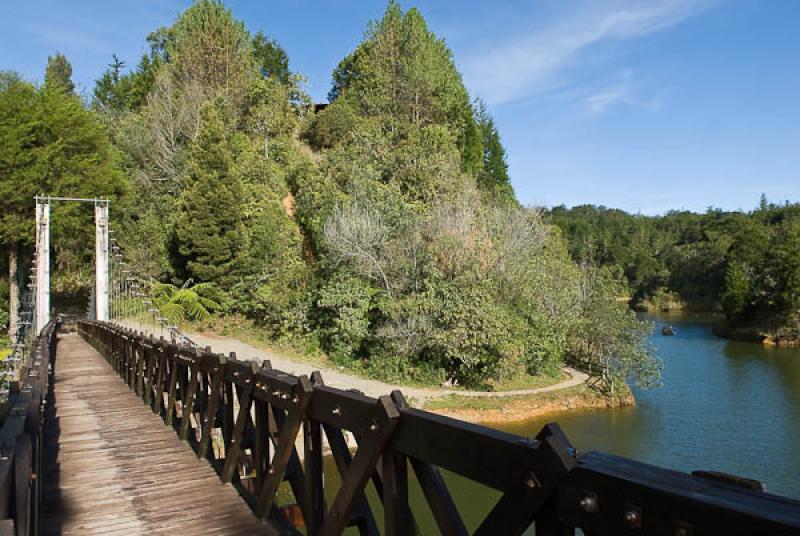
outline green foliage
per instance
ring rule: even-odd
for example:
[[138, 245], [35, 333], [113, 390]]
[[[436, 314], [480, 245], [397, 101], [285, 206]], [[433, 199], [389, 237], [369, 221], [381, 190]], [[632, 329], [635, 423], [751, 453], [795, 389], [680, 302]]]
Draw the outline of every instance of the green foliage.
[[75, 87], [72, 78], [72, 67], [70, 63], [62, 53], [57, 53], [53, 56], [48, 58], [44, 79], [45, 85], [51, 88], [59, 88], [63, 91], [70, 94], [74, 94]]
[[33, 212], [33, 196], [39, 193], [39, 131], [41, 123], [41, 102], [37, 90], [33, 85], [22, 80], [16, 73], [0, 72], [0, 143], [4, 149], [0, 153], [0, 225], [0, 236], [4, 244], [23, 242], [33, 243], [28, 219]]
[[792, 220], [783, 222], [776, 233], [774, 259], [772, 260], [773, 272], [777, 281], [776, 290], [776, 304], [783, 317], [788, 318], [797, 314], [800, 310], [800, 217]]
[[[64, 90], [63, 86], [54, 82], [37, 88], [11, 73], [1, 73], [0, 78], [0, 142], [4, 148], [0, 155], [0, 240], [5, 244], [32, 245], [34, 239], [30, 220], [34, 210], [34, 195], [45, 194], [79, 197], [109, 197], [116, 201], [127, 191], [127, 182], [119, 168], [119, 155], [110, 142], [107, 130], [96, 114], [86, 110], [78, 97]], [[52, 230], [56, 270], [69, 272], [91, 259], [92, 227], [85, 224], [92, 221], [91, 206], [75, 204], [54, 204], [51, 210], [54, 223]]]
[[433, 365], [448, 371], [459, 383], [474, 384], [491, 377], [503, 377], [503, 369], [514, 362], [516, 337], [514, 337], [512, 319], [504, 308], [494, 299], [492, 290], [488, 285], [471, 282], [467, 284], [458, 280], [444, 282], [431, 290], [433, 307], [430, 311], [435, 329], [429, 345], [424, 352]]
[[219, 0], [197, 0], [188, 9], [184, 11], [170, 30], [165, 46], [166, 53], [179, 79], [198, 83], [216, 92], [221, 92], [228, 98], [236, 99], [245, 87], [253, 68], [252, 42], [250, 36], [242, 22], [234, 18], [230, 10]]
[[319, 313], [319, 331], [332, 359], [347, 362], [360, 354], [362, 344], [369, 335], [369, 313], [376, 290], [360, 279], [343, 274], [335, 274], [320, 288], [316, 303]]
[[613, 397], [624, 382], [632, 382], [642, 387], [656, 385], [660, 379], [662, 362], [653, 356], [647, 345], [647, 337], [652, 330], [652, 324], [640, 321], [626, 305], [615, 300], [622, 289], [620, 282], [608, 268], [596, 268], [586, 265], [583, 270], [581, 305], [583, 314], [572, 342], [572, 353], [581, 362], [601, 367], [605, 387]]
[[[515, 200], [498, 129], [484, 105], [473, 106], [445, 42], [431, 33], [419, 11], [390, 2], [382, 19], [371, 24], [364, 39], [335, 69], [329, 107], [307, 116], [311, 102], [301, 89], [302, 78], [291, 74], [284, 49], [260, 32], [252, 36], [220, 1], [198, 0], [171, 25], [149, 35], [150, 52], [134, 71], [122, 75], [124, 63], [116, 59], [95, 87], [95, 104], [123, 156], [120, 164], [136, 184], [136, 195], [127, 200], [119, 240], [134, 268], [161, 281], [195, 281], [200, 284], [180, 289], [166, 283], [156, 287], [160, 310], [173, 322], [227, 313], [244, 314], [272, 338], [318, 342], [336, 362], [394, 381], [454, 382], [479, 386], [521, 371], [557, 373], [566, 358], [580, 351], [603, 364], [614, 378], [637, 378], [646, 367], [642, 324], [619, 311], [605, 278], [595, 277], [590, 283], [568, 253], [566, 243], [555, 227], [546, 224], [537, 210], [523, 210]], [[615, 344], [591, 329], [601, 324], [621, 337]]]
[[97, 81], [93, 93], [93, 104], [95, 108], [109, 112], [118, 113], [123, 111], [138, 110], [146, 104], [148, 95], [154, 86], [157, 73], [162, 63], [161, 59], [157, 56], [143, 55], [136, 69], [124, 74], [122, 72], [125, 62], [113, 55], [113, 62]]
[[723, 306], [726, 316], [731, 319], [740, 318], [746, 308], [749, 304], [751, 289], [751, 275], [745, 265], [739, 262], [734, 261], [728, 264], [725, 276], [725, 290], [722, 298]]
[[728, 323], [736, 325], [752, 325], [773, 329], [793, 321], [800, 306], [797, 296], [798, 258], [797, 223], [800, 219], [800, 204], [771, 205], [762, 197], [760, 207], [750, 212], [726, 212], [710, 208], [705, 214], [671, 212], [663, 216], [647, 217], [601, 207], [584, 206], [571, 209], [556, 207], [549, 212], [550, 219], [562, 228], [569, 240], [571, 253], [576, 260], [621, 268], [633, 294], [633, 304], [655, 304], [659, 298], [669, 294], [695, 308], [724, 310]]
[[[467, 92], [453, 61], [452, 54], [443, 41], [430, 32], [421, 14], [413, 8], [404, 13], [396, 2], [390, 2], [382, 19], [370, 25], [366, 38], [357, 49], [343, 60], [333, 73], [334, 83], [331, 94], [333, 101], [343, 100], [359, 115], [377, 120], [383, 130], [392, 132], [403, 125], [412, 125], [415, 129], [431, 125], [445, 125], [454, 136], [462, 161], [463, 169], [472, 173], [481, 166], [481, 138]], [[324, 134], [315, 134], [311, 137], [325, 138]]]
[[255, 62], [258, 69], [262, 76], [272, 78], [283, 84], [288, 84], [290, 80], [289, 60], [285, 51], [276, 40], [270, 38], [259, 31], [253, 36], [252, 43]]
[[244, 99], [243, 127], [246, 131], [262, 139], [264, 159], [270, 159], [270, 143], [278, 137], [287, 137], [291, 135], [299, 121], [291, 104], [287, 86], [274, 78], [266, 78], [252, 82]]
[[359, 121], [360, 117], [356, 110], [344, 101], [335, 101], [313, 116], [309, 123], [308, 128], [304, 134], [305, 139], [314, 149], [319, 150], [332, 147], [336, 144], [347, 139], [348, 135], [354, 130]]
[[180, 326], [186, 320], [204, 321], [212, 318], [212, 313], [221, 307], [219, 303], [213, 299], [218, 292], [211, 283], [201, 283], [190, 286], [177, 287], [173, 285], [164, 283], [159, 283], [153, 286], [151, 294], [155, 306], [159, 309], [160, 313], [170, 324]]
[[224, 126], [217, 106], [211, 103], [204, 107], [201, 114], [202, 124], [196, 141], [192, 147], [188, 166], [187, 187], [179, 198], [174, 233], [174, 245], [179, 277], [193, 279], [199, 282], [215, 282], [225, 289], [232, 285], [238, 255], [243, 245], [243, 225], [240, 207], [242, 200], [242, 185], [236, 176], [230, 173], [231, 159]]
[[[246, 246], [239, 258], [242, 277], [230, 292], [235, 311], [240, 312], [264, 325], [274, 338], [289, 338], [301, 336], [310, 329], [309, 311], [311, 295], [308, 288], [312, 283], [312, 272], [303, 259], [303, 238], [296, 224], [287, 213], [278, 199], [265, 188], [251, 185], [250, 190], [253, 194], [246, 197], [253, 200], [245, 209], [245, 224], [248, 231]], [[272, 196], [272, 202], [265, 201]]]
[[508, 173], [505, 150], [500, 140], [499, 132], [491, 116], [483, 103], [479, 101], [477, 109], [477, 119], [482, 138], [482, 167], [478, 173], [478, 185], [484, 189], [501, 202], [516, 202]]

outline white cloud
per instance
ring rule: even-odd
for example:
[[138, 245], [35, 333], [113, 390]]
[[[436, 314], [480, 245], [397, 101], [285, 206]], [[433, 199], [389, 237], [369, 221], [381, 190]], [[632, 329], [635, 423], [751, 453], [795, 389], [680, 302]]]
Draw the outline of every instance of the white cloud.
[[656, 97], [647, 98], [641, 95], [643, 92], [640, 84], [635, 81], [634, 72], [630, 70], [625, 70], [614, 79], [600, 86], [591, 88], [577, 98], [584, 105], [586, 113], [590, 116], [596, 116], [602, 114], [611, 109], [620, 106], [626, 106], [639, 108], [654, 112], [660, 107], [660, 100]]
[[[570, 80], [566, 72], [578, 64], [582, 54], [588, 52], [590, 48], [643, 36], [668, 28], [709, 7], [717, 0], [614, 0], [583, 3], [570, 14], [541, 30], [528, 35], [518, 36], [484, 53], [473, 56], [463, 63], [463, 69], [469, 88], [491, 104], [500, 104], [568, 84]], [[613, 95], [597, 96], [596, 106], [602, 108], [604, 102], [614, 100]]]

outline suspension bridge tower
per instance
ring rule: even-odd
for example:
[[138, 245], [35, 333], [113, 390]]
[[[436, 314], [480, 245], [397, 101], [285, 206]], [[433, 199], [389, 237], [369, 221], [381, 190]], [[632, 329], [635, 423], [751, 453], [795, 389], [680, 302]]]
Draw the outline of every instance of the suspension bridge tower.
[[35, 325], [37, 334], [46, 326], [50, 319], [50, 211], [51, 202], [74, 202], [94, 204], [95, 237], [95, 259], [94, 314], [96, 320], [105, 321], [109, 320], [109, 273], [110, 269], [109, 240], [109, 213], [110, 201], [106, 199], [96, 199], [44, 196], [36, 196], [36, 229], [35, 252], [36, 277], [35, 288]]

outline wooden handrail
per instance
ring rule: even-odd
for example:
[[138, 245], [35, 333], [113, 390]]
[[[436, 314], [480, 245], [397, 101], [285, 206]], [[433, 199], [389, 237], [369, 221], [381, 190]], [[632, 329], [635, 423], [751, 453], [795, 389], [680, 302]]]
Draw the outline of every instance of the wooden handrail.
[[[259, 364], [159, 339], [106, 323], [81, 321], [78, 332], [103, 355], [135, 393], [228, 482], [237, 488], [256, 514], [284, 532], [303, 522], [309, 535], [340, 535], [347, 526], [357, 526], [361, 534], [377, 534], [381, 524], [385, 535], [402, 535], [420, 533], [409, 500], [409, 468], [415, 474], [441, 534], [468, 534], [440, 471], [450, 471], [500, 492], [500, 499], [473, 534], [522, 534], [535, 522], [536, 535], [572, 535], [580, 527], [586, 535], [646, 534], [695, 535], [704, 534], [798, 534], [800, 530], [800, 502], [735, 485], [743, 479], [720, 478], [712, 473], [689, 475], [601, 453], [578, 454], [556, 424], [547, 425], [535, 438], [525, 438], [408, 407], [399, 391], [376, 399], [358, 393], [325, 386], [319, 373], [299, 377], [273, 369], [268, 361]], [[341, 483], [332, 502], [327, 504], [323, 474], [323, 437], [340, 474]], [[280, 508], [274, 503], [279, 484], [289, 482], [296, 505]], [[371, 480], [383, 505], [383, 519], [378, 519], [366, 498], [365, 487]]]
[[52, 375], [55, 365], [56, 332], [59, 324], [57, 320], [51, 320], [35, 340], [31, 351], [20, 371], [20, 380], [12, 388], [9, 397], [6, 415], [0, 430], [0, 536], [12, 535], [25, 536], [39, 534], [39, 509], [41, 502], [41, 481], [39, 477], [42, 467], [42, 430], [45, 405], [52, 391]]

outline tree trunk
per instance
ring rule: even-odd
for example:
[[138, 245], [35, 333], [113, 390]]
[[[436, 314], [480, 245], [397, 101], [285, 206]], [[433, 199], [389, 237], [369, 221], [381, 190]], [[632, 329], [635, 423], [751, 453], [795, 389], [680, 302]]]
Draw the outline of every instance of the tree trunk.
[[18, 246], [15, 242], [8, 246], [8, 259], [9, 271], [8, 275], [9, 293], [8, 314], [9, 318], [8, 325], [8, 331], [9, 337], [13, 337], [16, 333], [19, 320], [19, 311], [20, 297], [18, 275], [18, 265], [19, 261], [18, 254]]

